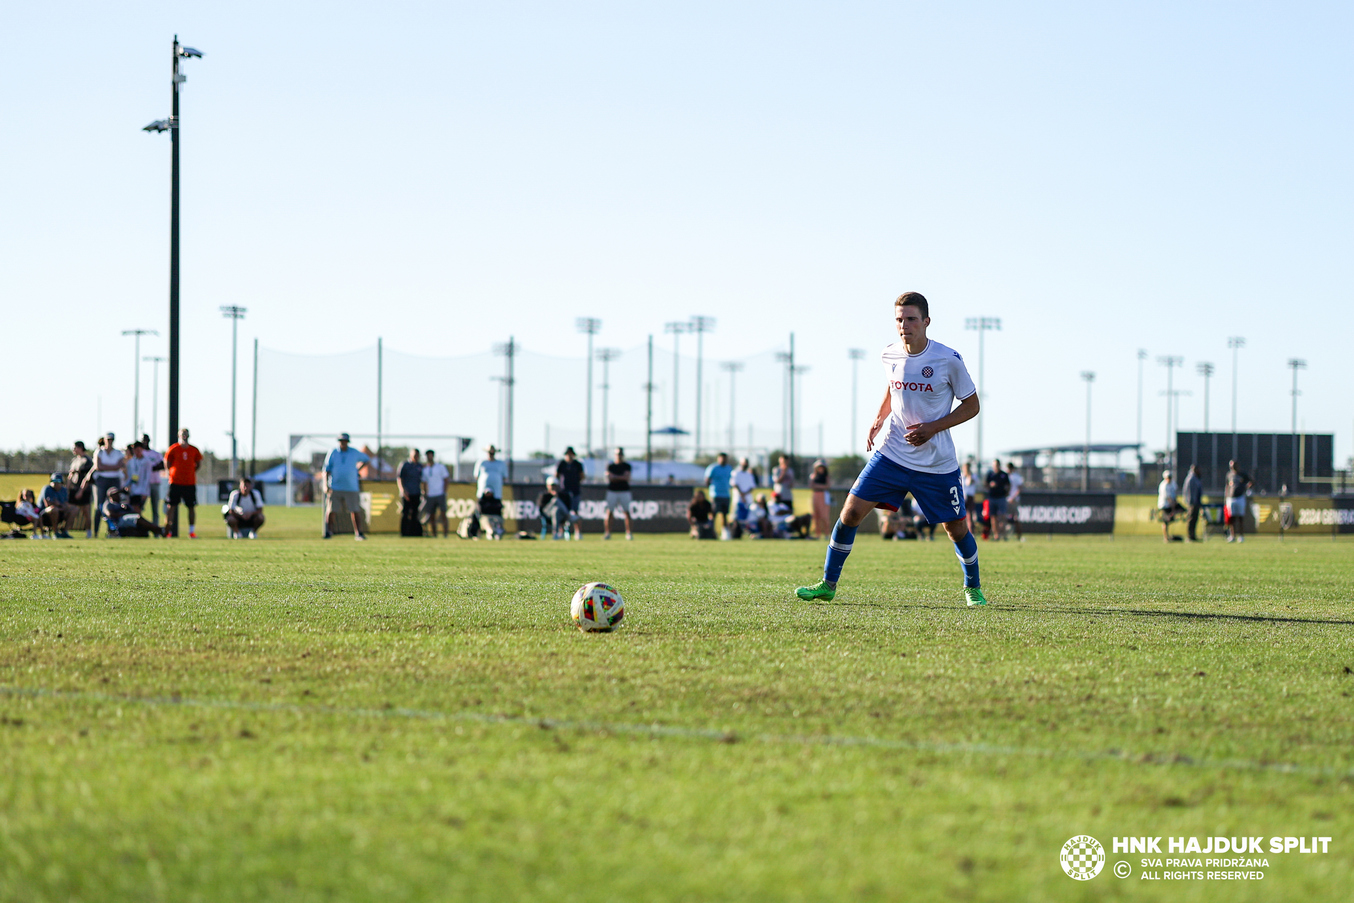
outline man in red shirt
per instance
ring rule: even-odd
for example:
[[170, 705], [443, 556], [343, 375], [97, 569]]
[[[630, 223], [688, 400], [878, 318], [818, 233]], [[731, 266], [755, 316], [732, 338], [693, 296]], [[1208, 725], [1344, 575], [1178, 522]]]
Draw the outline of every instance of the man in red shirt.
[[203, 457], [200, 451], [188, 442], [189, 430], [182, 427], [178, 432], [178, 442], [170, 446], [164, 457], [164, 464], [170, 481], [165, 506], [165, 535], [178, 536], [177, 527], [178, 504], [182, 503], [188, 507], [189, 537], [195, 539], [196, 479], [196, 470]]

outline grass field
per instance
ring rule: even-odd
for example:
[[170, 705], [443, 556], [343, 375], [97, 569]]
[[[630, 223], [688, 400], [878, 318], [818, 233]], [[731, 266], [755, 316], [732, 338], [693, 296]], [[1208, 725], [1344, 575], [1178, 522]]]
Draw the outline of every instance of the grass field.
[[[1085, 538], [981, 546], [988, 610], [965, 609], [951, 545], [858, 540], [836, 602], [811, 606], [791, 600], [793, 587], [819, 573], [819, 543], [695, 543], [675, 537], [557, 543], [313, 539], [313, 523], [283, 511], [262, 540], [12, 542], [0, 543], [0, 898], [6, 901], [371, 900], [1338, 900], [1354, 892], [1354, 605], [1354, 544], [1325, 541], [1182, 544]], [[1271, 854], [1261, 882], [1141, 881], [1140, 855], [1112, 855], [1098, 878], [1075, 883], [1058, 866], [1062, 842], [1078, 833], [1111, 836], [1314, 835], [1333, 837], [1327, 855]], [[582, 635], [567, 622], [571, 592], [589, 579], [607, 579], [627, 596], [627, 622], [613, 635]], [[1110, 874], [1117, 859], [1133, 864], [1129, 880]]]

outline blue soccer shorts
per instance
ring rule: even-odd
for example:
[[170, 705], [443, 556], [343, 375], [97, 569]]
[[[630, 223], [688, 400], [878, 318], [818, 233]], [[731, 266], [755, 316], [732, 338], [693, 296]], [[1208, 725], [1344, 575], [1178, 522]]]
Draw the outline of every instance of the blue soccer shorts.
[[917, 507], [928, 523], [939, 524], [964, 518], [966, 509], [960, 469], [947, 473], [928, 473], [907, 468], [876, 452], [858, 477], [850, 493], [866, 501], [876, 502], [876, 506], [895, 511], [902, 507], [907, 495], [911, 494]]

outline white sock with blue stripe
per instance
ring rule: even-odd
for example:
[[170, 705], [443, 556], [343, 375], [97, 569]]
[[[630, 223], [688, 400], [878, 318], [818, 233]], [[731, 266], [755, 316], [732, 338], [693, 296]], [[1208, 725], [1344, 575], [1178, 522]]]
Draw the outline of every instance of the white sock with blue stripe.
[[858, 527], [848, 527], [839, 519], [834, 526], [827, 550], [824, 569], [824, 580], [834, 586], [838, 581], [845, 562], [851, 551]]

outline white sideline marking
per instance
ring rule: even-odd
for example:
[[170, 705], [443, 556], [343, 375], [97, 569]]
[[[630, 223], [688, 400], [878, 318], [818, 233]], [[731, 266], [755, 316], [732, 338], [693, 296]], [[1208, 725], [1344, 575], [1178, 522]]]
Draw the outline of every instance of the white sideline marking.
[[173, 707], [177, 706], [305, 715], [332, 715], [520, 725], [551, 729], [729, 742], [758, 742], [777, 745], [850, 746], [893, 750], [1119, 761], [1128, 764], [1153, 765], [1181, 765], [1199, 768], [1224, 769], [1344, 778], [1354, 776], [1354, 771], [1281, 763], [1268, 763], [1229, 759], [1225, 760], [1196, 759], [1177, 753], [1148, 754], [1114, 750], [1094, 752], [994, 745], [979, 743], [952, 743], [834, 735], [740, 734], [734, 731], [652, 725], [567, 720], [473, 712], [446, 712], [398, 707], [376, 709], [247, 702], [230, 700], [205, 700], [176, 697], [137, 697], [88, 692], [0, 686], [0, 695]]

